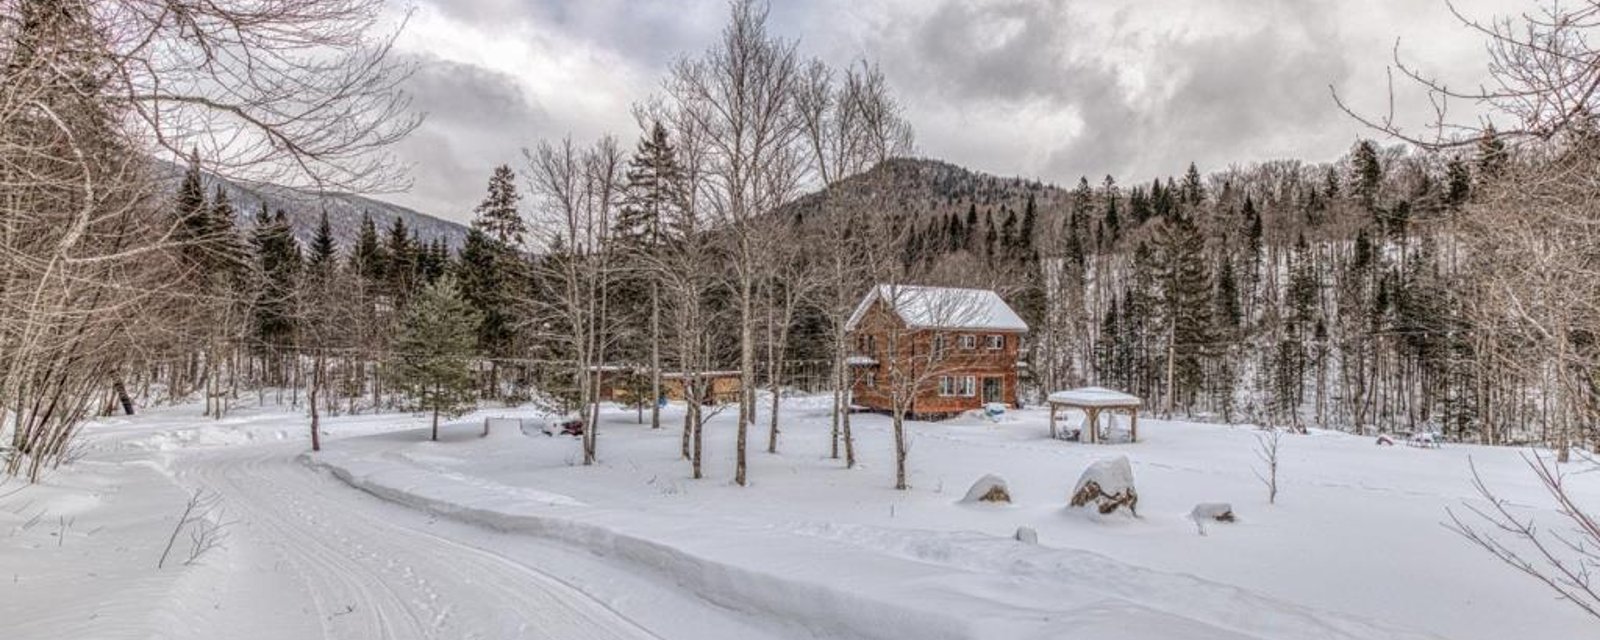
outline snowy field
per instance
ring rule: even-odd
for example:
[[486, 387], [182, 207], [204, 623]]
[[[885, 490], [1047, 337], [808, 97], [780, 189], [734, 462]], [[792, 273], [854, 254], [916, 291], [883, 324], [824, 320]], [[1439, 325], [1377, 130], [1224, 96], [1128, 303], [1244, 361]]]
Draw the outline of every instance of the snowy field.
[[[1558, 517], [1515, 450], [1448, 445], [1440, 449], [1375, 446], [1372, 439], [1328, 433], [1283, 437], [1278, 502], [1271, 506], [1257, 477], [1256, 429], [1141, 419], [1137, 444], [1091, 445], [1049, 440], [1043, 410], [911, 425], [911, 491], [895, 492], [888, 420], [857, 415], [858, 469], [829, 458], [826, 398], [787, 399], [778, 455], [766, 453], [765, 415], [752, 432], [750, 487], [732, 486], [733, 417], [720, 414], [707, 431], [706, 480], [688, 480], [688, 465], [677, 458], [681, 410], [669, 407], [659, 432], [637, 424], [632, 409], [610, 408], [600, 425], [600, 465], [583, 468], [577, 440], [539, 434], [544, 419], [531, 409], [488, 409], [444, 427], [442, 442], [427, 442], [423, 419], [405, 414], [332, 418], [324, 453], [305, 456], [305, 419], [286, 409], [241, 410], [221, 423], [198, 418], [193, 406], [95, 424], [84, 459], [37, 488], [0, 487], [0, 606], [11, 637], [672, 638], [1352, 638], [1550, 639], [1588, 637], [1595, 625], [1573, 607], [1448, 531], [1446, 509], [1474, 503], [1468, 459], [1503, 497], [1550, 526]], [[1139, 491], [1139, 518], [1065, 507], [1080, 472], [1099, 458], [1128, 455]], [[155, 567], [191, 490], [213, 493], [227, 537], [222, 546], [185, 565], [192, 541], [181, 535], [166, 568]], [[972, 483], [988, 473], [1008, 482], [1012, 506], [960, 504]], [[1238, 522], [1209, 524], [1203, 537], [1187, 514], [1206, 501], [1232, 503]], [[1575, 495], [1600, 507], [1600, 473], [1572, 476]], [[485, 417], [524, 418], [527, 434], [508, 421], [481, 438]], [[1037, 545], [1012, 539], [1022, 525], [1038, 531]]]

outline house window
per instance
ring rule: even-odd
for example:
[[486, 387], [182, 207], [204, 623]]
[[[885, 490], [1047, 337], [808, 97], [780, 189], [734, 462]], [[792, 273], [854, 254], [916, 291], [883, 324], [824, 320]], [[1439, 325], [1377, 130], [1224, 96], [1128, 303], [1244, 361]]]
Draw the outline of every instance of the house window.
[[1005, 342], [1005, 338], [1003, 334], [986, 335], [986, 345], [989, 350], [1000, 350], [1004, 348]]
[[972, 350], [976, 348], [976, 336], [969, 334], [964, 334], [959, 336], [959, 345], [962, 350]]
[[976, 376], [940, 376], [940, 395], [948, 397], [972, 397], [976, 395]]
[[946, 337], [944, 334], [935, 334], [933, 340], [933, 353], [935, 357], [942, 356], [947, 348]]
[[869, 371], [865, 376], [866, 387], [870, 389], [878, 389], [877, 373], [874, 371]]

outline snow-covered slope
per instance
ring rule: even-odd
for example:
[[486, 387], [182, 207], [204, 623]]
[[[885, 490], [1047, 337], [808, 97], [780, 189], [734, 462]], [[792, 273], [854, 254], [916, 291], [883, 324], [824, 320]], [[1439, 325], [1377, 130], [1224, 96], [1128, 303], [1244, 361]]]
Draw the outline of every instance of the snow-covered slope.
[[[780, 454], [751, 453], [751, 487], [732, 486], [732, 415], [717, 416], [707, 435], [707, 480], [691, 481], [677, 455], [676, 406], [654, 432], [621, 407], [606, 410], [600, 433], [601, 464], [584, 468], [576, 441], [500, 422], [482, 438], [484, 417], [542, 419], [533, 410], [484, 410], [446, 427], [443, 442], [426, 442], [422, 419], [405, 414], [330, 417], [324, 453], [305, 454], [305, 417], [287, 407], [243, 410], [222, 421], [199, 419], [197, 407], [169, 408], [92, 425], [88, 456], [39, 487], [0, 495], [0, 605], [10, 638], [557, 637], [764, 638], [1446, 638], [1468, 640], [1583, 637], [1593, 626], [1580, 612], [1439, 526], [1448, 508], [1475, 502], [1467, 460], [1521, 512], [1553, 527], [1555, 514], [1514, 450], [1456, 446], [1433, 449], [1377, 446], [1367, 439], [1331, 433], [1284, 437], [1276, 506], [1253, 474], [1255, 429], [1149, 420], [1138, 444], [1090, 445], [1049, 440], [1043, 410], [1012, 411], [999, 423], [981, 419], [911, 424], [911, 491], [894, 491], [887, 420], [866, 414], [855, 417], [861, 464], [851, 471], [828, 457], [826, 398], [786, 398]], [[230, 539], [196, 564], [154, 568], [190, 490], [216, 494]], [[1068, 508], [1073, 483], [1093, 461], [1126, 454], [1139, 487], [1139, 517]], [[1004, 475], [1012, 505], [961, 503], [966, 487], [990, 472]], [[1198, 503], [1229, 502], [1239, 521], [1208, 523], [1201, 537], [1190, 514]], [[1568, 483], [1586, 501], [1600, 494], [1600, 474], [1576, 474]], [[1037, 545], [1014, 540], [1019, 527], [1037, 531]]]

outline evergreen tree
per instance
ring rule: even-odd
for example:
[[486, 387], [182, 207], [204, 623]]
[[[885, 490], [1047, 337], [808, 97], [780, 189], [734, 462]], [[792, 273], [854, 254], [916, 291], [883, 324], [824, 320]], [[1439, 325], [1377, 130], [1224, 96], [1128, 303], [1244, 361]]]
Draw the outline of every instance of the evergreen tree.
[[369, 287], [379, 288], [385, 281], [388, 269], [389, 255], [379, 238], [375, 224], [370, 214], [364, 212], [356, 243], [350, 257], [353, 270], [365, 279]]
[[1241, 323], [1242, 317], [1239, 298], [1239, 289], [1235, 274], [1231, 255], [1224, 254], [1216, 275], [1215, 298], [1215, 318], [1218, 322], [1219, 337], [1232, 337], [1236, 335]]
[[1191, 162], [1185, 174], [1182, 186], [1181, 197], [1182, 203], [1191, 207], [1197, 207], [1205, 201], [1205, 192], [1201, 177], [1195, 164]]
[[1375, 144], [1367, 139], [1356, 143], [1351, 155], [1351, 174], [1350, 179], [1351, 191], [1363, 208], [1377, 216], [1378, 212], [1378, 192], [1384, 176]]
[[417, 257], [417, 250], [403, 219], [397, 216], [389, 230], [386, 241], [387, 264], [384, 272], [386, 288], [393, 301], [396, 308], [403, 308], [408, 302], [414, 286]]
[[977, 236], [977, 228], [978, 218], [975, 205], [969, 205], [969, 209], [966, 215], [965, 223], [963, 229], [963, 241], [962, 246], [970, 249], [974, 249], [973, 241]]
[[520, 198], [515, 185], [515, 174], [508, 165], [501, 164], [494, 169], [488, 184], [488, 195], [474, 210], [476, 217], [472, 224], [497, 242], [515, 248], [523, 246], [525, 240], [526, 226], [518, 209]]
[[390, 369], [394, 384], [407, 392], [416, 410], [432, 413], [432, 439], [437, 441], [439, 416], [458, 416], [473, 404], [475, 382], [471, 367], [475, 353], [479, 316], [462, 297], [453, 277], [446, 275], [420, 291], [406, 313], [394, 346]]
[[1150, 219], [1153, 215], [1150, 201], [1142, 187], [1136, 186], [1129, 191], [1128, 202], [1129, 212], [1136, 227], [1142, 225]]
[[991, 267], [995, 264], [995, 253], [998, 242], [998, 231], [994, 222], [992, 212], [986, 212], [984, 221], [984, 225], [986, 230], [984, 236], [984, 255], [987, 262]]
[[1182, 403], [1191, 409], [1194, 395], [1202, 381], [1204, 358], [1209, 355], [1207, 349], [1211, 341], [1212, 282], [1205, 257], [1204, 238], [1187, 215], [1177, 214], [1163, 222], [1158, 238], [1160, 254], [1158, 272], [1161, 283], [1162, 315], [1169, 344], [1168, 353], [1171, 381], [1169, 403]]
[[1116, 241], [1120, 234], [1120, 218], [1118, 208], [1119, 193], [1114, 178], [1107, 174], [1104, 183], [1105, 212], [1103, 216], [1104, 232], [1104, 247], [1107, 251], [1114, 249]]
[[666, 127], [659, 122], [654, 122], [648, 135], [641, 140], [629, 163], [624, 201], [614, 226], [618, 240], [634, 247], [653, 247], [662, 242], [666, 233], [665, 222], [677, 218], [672, 213], [683, 200], [683, 176]]
[[314, 268], [321, 268], [333, 262], [337, 249], [329, 218], [325, 209], [321, 213], [316, 231], [309, 248], [308, 265]]
[[1036, 204], [1034, 195], [1030, 193], [1027, 198], [1019, 232], [1019, 239], [1020, 255], [1025, 257], [1030, 256], [1035, 252], [1034, 237], [1036, 232], [1037, 218]]
[[[251, 234], [251, 244], [257, 259], [256, 273], [258, 281], [253, 309], [254, 335], [259, 352], [278, 358], [286, 351], [292, 351], [295, 341], [296, 317], [296, 295], [301, 264], [301, 254], [286, 215], [281, 209], [270, 215], [264, 203], [255, 217], [255, 226]], [[288, 381], [281, 367], [274, 367], [269, 370], [269, 383], [281, 385]]]

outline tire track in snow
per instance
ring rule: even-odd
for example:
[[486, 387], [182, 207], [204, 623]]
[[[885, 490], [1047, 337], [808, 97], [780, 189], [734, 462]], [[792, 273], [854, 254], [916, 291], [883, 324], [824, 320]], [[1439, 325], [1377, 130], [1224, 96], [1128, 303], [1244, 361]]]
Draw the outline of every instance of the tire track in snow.
[[295, 460], [301, 445], [236, 447], [187, 455], [176, 464], [180, 479], [222, 494], [229, 519], [235, 520], [232, 544], [263, 544], [270, 547], [305, 581], [326, 638], [564, 638], [604, 640], [628, 640], [656, 637], [608, 607], [558, 579], [501, 556], [425, 530], [429, 517], [402, 511], [393, 506], [339, 484]]

